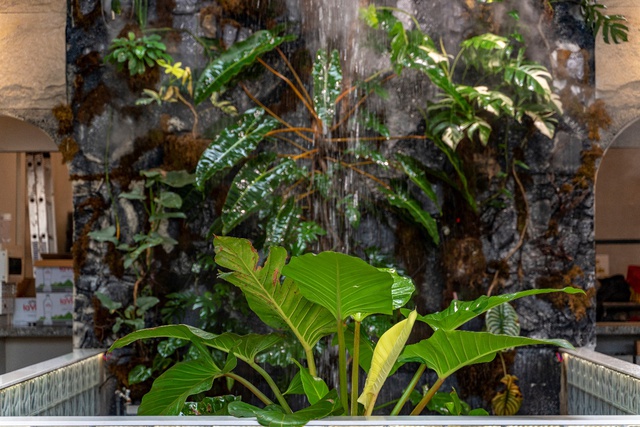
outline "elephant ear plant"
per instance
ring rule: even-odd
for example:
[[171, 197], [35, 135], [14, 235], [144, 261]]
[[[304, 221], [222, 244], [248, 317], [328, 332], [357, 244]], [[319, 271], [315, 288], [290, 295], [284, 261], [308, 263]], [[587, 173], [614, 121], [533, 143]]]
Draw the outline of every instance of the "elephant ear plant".
[[[246, 386], [266, 405], [264, 409], [223, 396], [228, 405], [218, 405], [218, 412], [243, 417], [256, 417], [262, 425], [304, 425], [310, 420], [333, 415], [371, 415], [378, 395], [386, 379], [402, 364], [417, 363], [416, 373], [391, 413], [398, 415], [427, 368], [434, 370], [438, 377], [415, 407], [412, 414], [420, 413], [447, 377], [466, 365], [491, 361], [501, 350], [525, 345], [540, 344], [572, 348], [566, 340], [540, 339], [458, 330], [462, 325], [492, 308], [525, 296], [558, 291], [551, 289], [537, 289], [490, 297], [483, 296], [472, 302], [455, 301], [444, 311], [426, 315], [403, 309], [414, 290], [412, 282], [391, 270], [375, 268], [358, 258], [330, 251], [293, 257], [286, 264], [287, 254], [282, 247], [272, 247], [261, 266], [258, 253], [247, 240], [229, 237], [215, 237], [216, 264], [225, 271], [219, 276], [241, 289], [254, 313], [270, 327], [295, 335], [306, 356], [304, 360], [293, 360], [300, 370], [284, 394], [274, 380], [256, 361], [257, 356], [269, 350], [283, 338], [280, 334], [238, 336], [232, 333], [212, 334], [188, 325], [168, 325], [134, 332], [115, 342], [111, 349], [120, 348], [140, 339], [159, 338], [177, 338], [190, 341], [199, 353], [199, 358], [176, 364], [156, 379], [149, 393], [142, 398], [139, 415], [176, 415], [187, 412], [184, 408], [189, 397], [208, 391], [216, 379], [226, 377]], [[319, 341], [335, 334], [338, 350], [339, 388], [332, 390], [317, 374], [314, 351]], [[389, 315], [399, 308], [406, 317], [383, 334], [374, 347], [359, 327], [368, 315]], [[239, 360], [251, 366], [267, 383], [277, 404], [253, 384], [233, 371]], [[431, 337], [412, 345], [405, 345], [415, 321], [426, 322], [435, 331]], [[296, 412], [292, 411], [285, 397], [291, 394], [305, 394], [310, 405]], [[216, 362], [213, 350], [227, 355], [224, 363]], [[364, 386], [361, 390], [358, 378], [362, 370], [367, 375]], [[561, 290], [568, 293], [583, 292], [572, 287]], [[351, 368], [351, 387], [347, 378]]]

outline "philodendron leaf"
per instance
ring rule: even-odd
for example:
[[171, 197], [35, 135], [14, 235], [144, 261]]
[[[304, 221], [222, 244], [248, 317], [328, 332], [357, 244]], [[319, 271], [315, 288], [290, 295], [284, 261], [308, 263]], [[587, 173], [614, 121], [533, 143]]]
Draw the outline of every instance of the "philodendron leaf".
[[278, 411], [259, 408], [244, 402], [233, 402], [229, 404], [228, 408], [231, 415], [238, 417], [255, 417], [260, 424], [264, 426], [277, 427], [294, 427], [303, 426], [308, 422], [312, 420], [320, 419], [333, 414], [337, 411], [342, 409], [336, 391], [332, 390], [321, 400], [315, 404], [294, 413], [288, 414]]
[[243, 41], [233, 44], [227, 51], [223, 53], [210, 63], [202, 73], [196, 84], [194, 95], [194, 100], [197, 105], [206, 100], [215, 92], [219, 91], [235, 76], [246, 67], [254, 63], [257, 57], [273, 49], [283, 42], [291, 38], [288, 37], [279, 37], [266, 30], [256, 32]]
[[319, 254], [307, 254], [293, 258], [282, 270], [283, 274], [296, 282], [304, 296], [310, 300], [328, 309], [336, 319], [343, 320], [358, 313], [378, 314], [392, 314], [391, 288], [393, 280], [390, 274], [379, 270], [358, 258], [335, 252], [327, 251]]
[[524, 337], [516, 337], [479, 332], [437, 329], [431, 337], [420, 342], [406, 347], [399, 359], [404, 362], [417, 362], [425, 364], [436, 372], [439, 378], [445, 378], [465, 366], [492, 361], [498, 352], [510, 348], [531, 345], [551, 345], [566, 348], [574, 348], [567, 340], [557, 339], [536, 339]]
[[342, 73], [339, 54], [337, 50], [332, 51], [330, 57], [324, 49], [317, 52], [312, 72], [314, 85], [313, 98], [314, 108], [318, 116], [327, 127], [332, 124], [336, 108], [335, 103], [337, 98], [340, 94], [342, 81]]
[[259, 255], [248, 240], [229, 237], [215, 237], [214, 242], [216, 255], [215, 261], [221, 267], [232, 271], [225, 273], [221, 273], [220, 277], [240, 288], [245, 295], [250, 308], [266, 324], [275, 328], [289, 328], [296, 336], [305, 350], [310, 352], [319, 339], [335, 331], [335, 320], [326, 309], [304, 298], [297, 286], [291, 279], [281, 282], [280, 277], [286, 258], [286, 251], [280, 247], [272, 247], [269, 255], [262, 268], [258, 264]]
[[308, 399], [310, 404], [313, 405], [320, 401], [329, 393], [329, 389], [326, 383], [321, 379], [310, 374], [307, 368], [303, 367], [300, 363], [294, 360], [294, 362], [299, 368], [300, 377], [304, 392]]
[[266, 115], [265, 111], [256, 107], [245, 112], [238, 123], [223, 129], [203, 153], [196, 168], [196, 184], [201, 190], [204, 186], [206, 181], [222, 170], [234, 166], [253, 152], [268, 132], [274, 129], [279, 123], [273, 118]]
[[285, 159], [273, 165], [274, 156], [266, 154], [251, 160], [238, 172], [232, 183], [222, 210], [223, 234], [227, 234], [240, 223], [271, 201], [271, 197], [280, 185], [289, 181], [295, 174], [297, 167], [294, 161], [290, 159]]
[[363, 391], [358, 400], [365, 408], [366, 414], [370, 415], [378, 395], [386, 379], [391, 371], [409, 336], [417, 316], [417, 311], [412, 311], [407, 318], [398, 323], [382, 335], [375, 348], [372, 361], [371, 368], [368, 374]]
[[204, 344], [222, 351], [228, 353], [232, 352], [238, 358], [250, 364], [255, 363], [255, 358], [261, 353], [271, 348], [280, 342], [282, 338], [275, 334], [262, 335], [256, 334], [250, 334], [242, 336], [230, 332], [226, 332], [213, 338], [205, 340]]
[[151, 389], [142, 399], [137, 415], [179, 415], [188, 397], [211, 389], [213, 380], [224, 373], [207, 358], [178, 363], [170, 368], [154, 381]]
[[415, 291], [415, 286], [411, 278], [398, 274], [395, 268], [377, 268], [380, 270], [389, 273], [393, 279], [392, 290], [391, 288], [392, 296], [392, 308], [395, 310], [404, 306], [408, 302]]
[[490, 297], [486, 296], [482, 296], [475, 300], [471, 301], [462, 301], [454, 300], [446, 309], [439, 312], [423, 316], [419, 316], [418, 320], [425, 322], [435, 330], [441, 329], [448, 330], [454, 330], [465, 323], [490, 309], [504, 303], [527, 296], [543, 294], [555, 292], [564, 292], [570, 294], [585, 293], [581, 290], [570, 286], [562, 289], [534, 289], [508, 294], [504, 294]]
[[302, 381], [300, 372], [298, 372], [293, 378], [290, 383], [287, 389], [283, 394], [284, 395], [301, 395], [305, 393]]

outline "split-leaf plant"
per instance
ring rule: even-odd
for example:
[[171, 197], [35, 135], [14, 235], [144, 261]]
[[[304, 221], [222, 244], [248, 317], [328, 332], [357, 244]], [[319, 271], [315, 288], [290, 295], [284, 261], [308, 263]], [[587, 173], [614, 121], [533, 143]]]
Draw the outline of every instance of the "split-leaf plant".
[[[560, 291], [571, 293], [583, 292], [574, 288], [554, 289], [536, 289], [490, 297], [484, 296], [468, 302], [454, 300], [446, 310], [421, 316], [416, 311], [402, 310], [406, 317], [382, 335], [374, 346], [360, 328], [362, 320], [373, 314], [388, 315], [405, 305], [413, 292], [412, 284], [392, 271], [375, 268], [358, 258], [330, 251], [292, 257], [287, 264], [287, 253], [282, 247], [273, 246], [261, 266], [259, 254], [247, 240], [228, 237], [215, 237], [216, 263], [224, 270], [219, 277], [242, 289], [252, 311], [266, 324], [277, 330], [294, 334], [307, 357], [295, 361], [300, 371], [286, 392], [281, 391], [264, 367], [256, 363], [257, 356], [269, 350], [283, 338], [279, 333], [264, 335], [212, 334], [188, 325], [168, 325], [134, 332], [114, 343], [112, 349], [123, 347], [138, 340], [154, 338], [177, 338], [190, 341], [199, 353], [198, 359], [177, 363], [156, 379], [151, 390], [142, 400], [139, 415], [180, 415], [188, 397], [210, 390], [215, 379], [228, 377], [247, 387], [267, 406], [263, 409], [238, 400], [228, 403], [229, 414], [242, 417], [256, 417], [262, 425], [302, 425], [310, 420], [338, 414], [371, 415], [379, 393], [387, 377], [395, 373], [400, 364], [418, 363], [415, 375], [391, 412], [396, 416], [402, 409], [427, 368], [436, 372], [437, 379], [420, 398], [411, 414], [420, 414], [446, 379], [462, 367], [493, 360], [498, 352], [508, 348], [538, 344], [572, 348], [566, 340], [541, 339], [459, 330], [461, 326], [492, 308], [525, 296]], [[333, 335], [337, 337], [339, 382], [337, 389], [330, 389], [326, 382], [317, 376], [315, 347], [319, 341]], [[253, 384], [233, 371], [239, 360], [253, 368], [269, 385], [270, 397]], [[415, 321], [426, 322], [434, 331], [432, 336], [415, 344], [405, 345]], [[293, 413], [286, 398], [289, 394], [305, 394], [310, 406]], [[226, 363], [216, 363], [212, 352], [226, 353]], [[366, 376], [364, 387], [360, 387], [359, 377], [362, 370]], [[351, 385], [347, 376], [351, 368]]]

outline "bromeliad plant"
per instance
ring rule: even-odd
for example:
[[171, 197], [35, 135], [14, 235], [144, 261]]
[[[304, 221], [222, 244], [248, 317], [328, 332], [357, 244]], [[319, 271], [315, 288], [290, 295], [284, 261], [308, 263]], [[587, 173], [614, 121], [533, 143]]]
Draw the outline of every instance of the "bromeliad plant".
[[[283, 337], [277, 333], [262, 335], [252, 334], [241, 336], [231, 333], [215, 335], [187, 325], [169, 325], [134, 332], [114, 343], [112, 350], [142, 339], [157, 338], [174, 338], [189, 341], [198, 350], [199, 358], [176, 364], [156, 379], [151, 390], [142, 400], [139, 415], [176, 415], [181, 413], [188, 398], [211, 389], [214, 379], [230, 378], [250, 389], [266, 406], [261, 408], [223, 396], [227, 404], [220, 412], [242, 417], [256, 417], [262, 425], [302, 425], [310, 420], [332, 415], [371, 415], [383, 383], [403, 364], [418, 363], [416, 373], [390, 414], [397, 415], [405, 405], [427, 368], [436, 372], [437, 379], [414, 407], [411, 414], [420, 414], [447, 378], [464, 366], [492, 361], [500, 350], [527, 345], [540, 344], [572, 348], [566, 340], [541, 339], [459, 330], [461, 326], [492, 308], [525, 296], [559, 291], [551, 289], [537, 289], [490, 297], [484, 296], [470, 302], [454, 301], [445, 311], [421, 316], [415, 311], [401, 310], [406, 317], [386, 331], [375, 344], [362, 331], [360, 323], [371, 314], [389, 315], [406, 305], [414, 290], [412, 282], [389, 269], [376, 269], [358, 258], [330, 251], [293, 257], [286, 264], [287, 254], [282, 247], [272, 247], [263, 264], [259, 265], [259, 255], [249, 241], [230, 237], [215, 237], [216, 263], [224, 270], [220, 277], [241, 289], [254, 313], [270, 327], [295, 336], [306, 356], [303, 360], [293, 360], [300, 370], [285, 392], [281, 391], [268, 373], [255, 359], [276, 345]], [[334, 336], [338, 351], [339, 388], [333, 390], [317, 376], [315, 348], [319, 341]], [[269, 385], [273, 397], [266, 396], [256, 386], [233, 371], [239, 360], [253, 368]], [[415, 344], [405, 346], [415, 321], [426, 322], [435, 331], [431, 337]], [[309, 401], [309, 407], [293, 413], [285, 396], [304, 393]], [[212, 353], [226, 353], [226, 361], [218, 364]], [[362, 389], [358, 380], [362, 371], [367, 376]], [[574, 288], [560, 290], [571, 293], [583, 292]]]

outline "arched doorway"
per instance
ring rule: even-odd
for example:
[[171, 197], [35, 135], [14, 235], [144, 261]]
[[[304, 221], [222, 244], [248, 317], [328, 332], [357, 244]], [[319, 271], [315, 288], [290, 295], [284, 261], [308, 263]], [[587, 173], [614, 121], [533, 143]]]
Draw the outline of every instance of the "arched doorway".
[[626, 275], [628, 265], [640, 265], [640, 118], [626, 126], [615, 138], [605, 153], [597, 174], [595, 204], [595, 224], [596, 254], [598, 261], [598, 276], [609, 276], [617, 274]]

